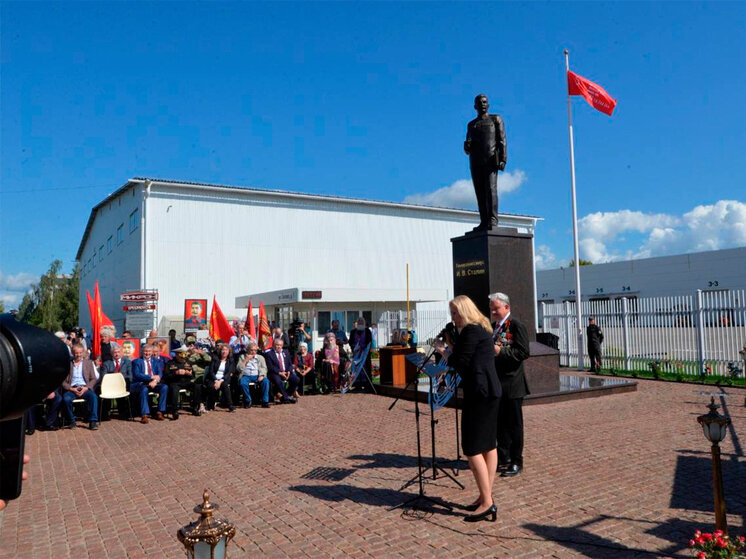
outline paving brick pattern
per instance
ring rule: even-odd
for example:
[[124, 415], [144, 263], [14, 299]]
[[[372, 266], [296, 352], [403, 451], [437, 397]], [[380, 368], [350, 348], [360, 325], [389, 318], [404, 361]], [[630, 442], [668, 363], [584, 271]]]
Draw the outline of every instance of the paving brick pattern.
[[[36, 434], [26, 440], [32, 459], [22, 497], [6, 509], [0, 528], [0, 558], [177, 558], [185, 555], [175, 535], [178, 528], [196, 518], [191, 509], [200, 501], [203, 488], [209, 488], [221, 515], [235, 523], [238, 533], [229, 548], [231, 557], [375, 557], [609, 557], [691, 557], [685, 545], [693, 530], [714, 525], [709, 448], [696, 421], [714, 388], [641, 380], [638, 392], [525, 408], [526, 438], [525, 473], [513, 479], [497, 479], [494, 492], [500, 511], [497, 523], [464, 524], [460, 508], [449, 512], [442, 504], [466, 504], [476, 496], [475, 483], [464, 463], [459, 471], [465, 492], [444, 476], [425, 484], [425, 493], [437, 502], [432, 511], [389, 509], [417, 493], [416, 483], [403, 491], [399, 487], [415, 474], [416, 456], [413, 403], [401, 402], [389, 412], [390, 399], [366, 394], [303, 397], [299, 404], [239, 410], [232, 414], [219, 410], [200, 418], [185, 415], [177, 422], [136, 423], [114, 420], [104, 423], [99, 431], [78, 430]], [[721, 448], [731, 534], [746, 534], [746, 458], [742, 447], [746, 444], [746, 391], [726, 387], [723, 400], [734, 425]], [[437, 452], [444, 461], [456, 458], [454, 412], [438, 411]], [[422, 414], [423, 448], [430, 452], [429, 415]]]

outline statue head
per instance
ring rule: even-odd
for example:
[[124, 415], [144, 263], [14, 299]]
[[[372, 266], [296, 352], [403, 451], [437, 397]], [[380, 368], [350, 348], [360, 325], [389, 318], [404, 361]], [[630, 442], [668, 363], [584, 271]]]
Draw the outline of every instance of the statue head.
[[475, 97], [474, 103], [474, 107], [478, 114], [482, 115], [487, 113], [489, 108], [489, 102], [487, 96], [484, 94], [480, 94]]

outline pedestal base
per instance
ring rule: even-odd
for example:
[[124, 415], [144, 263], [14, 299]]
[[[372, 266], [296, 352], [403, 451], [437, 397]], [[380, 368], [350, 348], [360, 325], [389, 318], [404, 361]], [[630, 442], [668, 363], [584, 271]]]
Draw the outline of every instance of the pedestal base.
[[454, 268], [454, 295], [468, 295], [486, 316], [490, 317], [488, 294], [501, 291], [509, 296], [511, 303], [511, 313], [526, 326], [531, 341], [536, 340], [535, 321], [535, 300], [532, 235], [519, 232], [511, 228], [497, 228], [490, 231], [473, 232], [451, 239], [452, 244]]

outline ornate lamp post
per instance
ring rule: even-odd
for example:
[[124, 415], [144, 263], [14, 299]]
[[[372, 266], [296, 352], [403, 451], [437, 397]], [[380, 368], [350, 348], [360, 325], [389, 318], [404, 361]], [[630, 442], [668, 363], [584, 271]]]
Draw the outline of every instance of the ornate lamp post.
[[697, 418], [703, 429], [704, 435], [712, 444], [711, 448], [713, 469], [713, 481], [716, 521], [716, 528], [721, 530], [727, 533], [727, 528], [726, 509], [723, 488], [719, 443], [725, 438], [730, 419], [721, 415], [716, 411], [719, 406], [714, 403], [714, 397], [711, 397], [711, 402], [708, 407], [710, 410], [708, 414], [702, 415]]
[[227, 559], [227, 543], [235, 536], [235, 527], [226, 520], [212, 517], [214, 512], [219, 506], [209, 503], [209, 491], [205, 489], [203, 495], [203, 503], [194, 508], [194, 512], [200, 514], [200, 519], [181, 528], [177, 534], [178, 539], [185, 547], [188, 559]]

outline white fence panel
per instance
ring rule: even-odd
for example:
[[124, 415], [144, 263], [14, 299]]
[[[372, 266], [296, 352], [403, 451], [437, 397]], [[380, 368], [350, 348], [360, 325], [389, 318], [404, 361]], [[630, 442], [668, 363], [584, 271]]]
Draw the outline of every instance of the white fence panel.
[[[584, 322], [590, 316], [594, 316], [604, 335], [602, 352], [605, 365], [626, 370], [650, 368], [652, 362], [658, 362], [662, 371], [689, 374], [705, 373], [719, 375], [730, 374], [730, 363], [740, 367], [743, 356], [738, 352], [746, 346], [746, 296], [743, 290], [699, 292], [691, 296], [678, 296], [587, 301], [580, 303]], [[563, 366], [578, 366], [575, 302], [566, 302], [559, 304], [542, 304], [542, 330], [559, 336], [560, 359]], [[590, 365], [585, 353], [582, 357], [583, 369]]]

